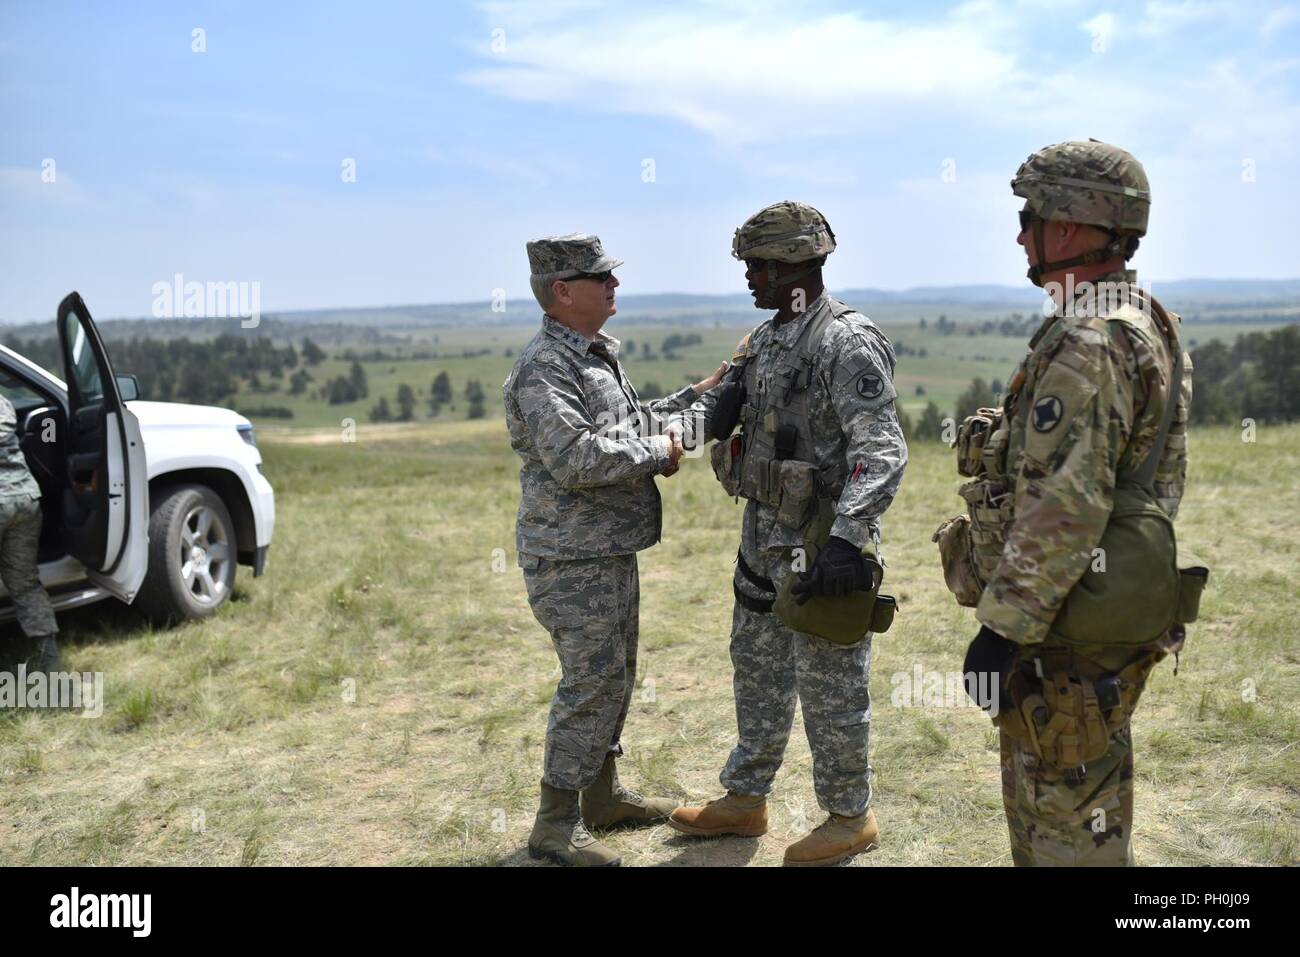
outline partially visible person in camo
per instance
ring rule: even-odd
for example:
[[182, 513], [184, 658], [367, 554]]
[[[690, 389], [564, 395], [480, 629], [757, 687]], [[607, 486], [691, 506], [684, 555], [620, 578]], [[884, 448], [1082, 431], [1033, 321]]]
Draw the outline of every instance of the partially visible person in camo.
[[620, 856], [586, 829], [661, 821], [677, 806], [672, 800], [644, 797], [620, 784], [614, 760], [622, 754], [621, 735], [633, 693], [637, 664], [639, 595], [637, 553], [661, 539], [661, 500], [653, 477], [674, 475], [684, 451], [678, 438], [661, 433], [662, 416], [683, 409], [718, 382], [726, 364], [711, 377], [663, 399], [642, 403], [619, 362], [619, 341], [600, 330], [616, 310], [614, 269], [623, 263], [607, 255], [596, 235], [577, 234], [534, 240], [527, 245], [533, 291], [543, 311], [541, 329], [520, 356], [503, 387], [511, 444], [521, 459], [517, 549], [532, 611], [551, 637], [563, 671], [551, 707], [545, 739], [540, 808], [527, 846], [531, 857], [571, 866], [619, 865]]
[[6, 396], [0, 395], [0, 576], [16, 610], [18, 624], [23, 634], [17, 652], [12, 647], [1, 657], [16, 665], [25, 665], [29, 672], [61, 670], [62, 665], [56, 639], [57, 625], [49, 598], [40, 582], [38, 567], [38, 546], [43, 520], [40, 488], [31, 474], [19, 442], [15, 408]]

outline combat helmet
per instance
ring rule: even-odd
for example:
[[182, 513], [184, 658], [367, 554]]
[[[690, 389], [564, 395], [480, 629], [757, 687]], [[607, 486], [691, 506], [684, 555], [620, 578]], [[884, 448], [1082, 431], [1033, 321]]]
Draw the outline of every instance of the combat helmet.
[[[1028, 208], [1035, 218], [1033, 229], [1038, 265], [1029, 268], [1030, 280], [1040, 285], [1042, 275], [1065, 267], [1105, 261], [1117, 255], [1130, 259], [1146, 232], [1150, 205], [1150, 188], [1144, 168], [1130, 153], [1112, 145], [1094, 139], [1053, 144], [1029, 155], [1011, 182], [1012, 192], [1026, 199]], [[1104, 247], [1068, 260], [1046, 262], [1043, 241], [1042, 221], [1066, 221], [1091, 225], [1110, 231], [1113, 240]]]
[[[739, 260], [759, 259], [767, 261], [767, 284], [763, 301], [757, 303], [762, 307], [771, 307], [779, 285], [787, 285], [813, 272], [836, 247], [835, 235], [825, 217], [814, 207], [801, 202], [786, 200], [768, 206], [748, 218], [733, 234], [732, 255]], [[807, 268], [777, 279], [777, 263], [811, 263]]]

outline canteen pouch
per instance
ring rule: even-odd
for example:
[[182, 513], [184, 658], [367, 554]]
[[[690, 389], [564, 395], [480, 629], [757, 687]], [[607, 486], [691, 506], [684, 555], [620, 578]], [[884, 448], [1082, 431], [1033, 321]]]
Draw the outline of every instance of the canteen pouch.
[[777, 520], [788, 528], [801, 529], [805, 526], [816, 501], [817, 467], [811, 463], [787, 459], [772, 462], [772, 466], [777, 473], [780, 491], [780, 503], [777, 509]]
[[738, 435], [715, 442], [710, 451], [710, 458], [714, 474], [728, 495], [736, 498], [739, 487], [739, 477], [738, 473], [742, 438]]
[[970, 523], [968, 516], [958, 515], [943, 523], [932, 536], [932, 541], [938, 544], [946, 585], [956, 598], [959, 605], [965, 607], [974, 607], [978, 605], [984, 585], [976, 572], [971, 550]]

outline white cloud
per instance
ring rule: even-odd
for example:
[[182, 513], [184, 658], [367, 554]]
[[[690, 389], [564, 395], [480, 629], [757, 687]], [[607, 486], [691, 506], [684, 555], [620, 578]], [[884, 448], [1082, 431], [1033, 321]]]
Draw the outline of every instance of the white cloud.
[[[956, 110], [996, 94], [1013, 78], [1014, 58], [971, 24], [985, 7], [968, 5], [947, 18], [916, 24], [867, 19], [855, 13], [801, 14], [777, 7], [761, 8], [756, 15], [737, 16], [716, 7], [666, 12], [652, 8], [626, 16], [502, 26], [508, 39], [503, 50], [488, 57], [503, 62], [466, 73], [461, 79], [498, 94], [518, 100], [574, 103], [596, 110], [673, 117], [726, 143], [756, 142], [787, 129], [871, 128], [881, 114], [941, 102]], [[493, 9], [497, 20], [508, 21], [516, 8]]]
[[[0, 197], [4, 197], [4, 205], [30, 204], [34, 206], [47, 204], [64, 207], [75, 207], [84, 205], [88, 198], [75, 178], [60, 169], [56, 160], [52, 166], [11, 167], [0, 167]], [[43, 164], [51, 162], [46, 159]]]
[[1080, 24], [1079, 27], [1092, 37], [1092, 50], [1098, 54], [1110, 49], [1111, 39], [1115, 33], [1116, 19], [1113, 13], [1103, 12]]
[[1272, 10], [1264, 19], [1260, 26], [1260, 36], [1267, 40], [1271, 40], [1281, 31], [1292, 24], [1300, 21], [1300, 8], [1289, 5]]

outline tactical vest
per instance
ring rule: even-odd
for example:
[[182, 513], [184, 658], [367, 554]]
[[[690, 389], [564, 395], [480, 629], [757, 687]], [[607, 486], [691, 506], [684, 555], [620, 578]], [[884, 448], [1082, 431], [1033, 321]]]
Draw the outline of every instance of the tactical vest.
[[758, 501], [777, 510], [778, 521], [790, 528], [802, 529], [813, 518], [818, 501], [836, 502], [843, 486], [834, 477], [820, 475], [813, 447], [808, 405], [815, 357], [825, 331], [833, 320], [855, 310], [832, 300], [810, 320], [794, 343], [787, 345], [774, 338], [762, 343], [762, 350], [780, 350], [775, 373], [760, 377], [756, 354], [744, 356], [742, 378], [745, 399], [739, 413], [740, 433], [716, 443], [711, 451], [715, 475], [729, 495]]
[[[1165, 310], [1152, 298], [1151, 306], [1175, 362], [1169, 400], [1155, 440], [1144, 463], [1117, 471], [1113, 510], [1099, 547], [1108, 558], [1109, 571], [1095, 573], [1090, 566], [1058, 612], [1048, 637], [1066, 643], [1139, 646], [1152, 642], [1174, 625], [1194, 622], [1208, 569], [1191, 555], [1178, 556], [1172, 522], [1158, 504], [1152, 484], [1179, 398], [1183, 367], [1182, 345]], [[968, 515], [949, 520], [936, 531], [947, 584], [962, 605], [974, 607], [999, 566], [1014, 519], [1014, 486], [1007, 469], [1013, 424], [1019, 411], [1026, 367], [1023, 363], [1012, 379], [1003, 409], [981, 409], [961, 425], [956, 442], [959, 473], [973, 479], [958, 490], [968, 506]], [[1120, 335], [1119, 324], [1139, 330], [1132, 312], [1122, 309], [1106, 318], [1112, 335]]]

